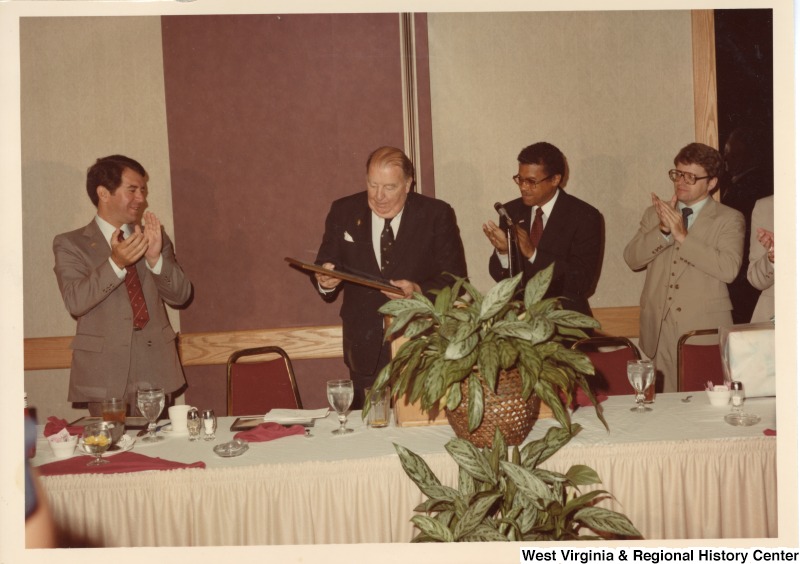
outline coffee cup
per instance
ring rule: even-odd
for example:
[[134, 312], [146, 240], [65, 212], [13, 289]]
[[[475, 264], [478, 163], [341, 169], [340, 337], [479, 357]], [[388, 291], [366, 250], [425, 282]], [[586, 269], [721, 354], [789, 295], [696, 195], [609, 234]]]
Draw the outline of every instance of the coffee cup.
[[174, 405], [168, 408], [168, 415], [170, 420], [172, 432], [177, 433], [187, 433], [187, 415], [191, 408], [189, 405]]

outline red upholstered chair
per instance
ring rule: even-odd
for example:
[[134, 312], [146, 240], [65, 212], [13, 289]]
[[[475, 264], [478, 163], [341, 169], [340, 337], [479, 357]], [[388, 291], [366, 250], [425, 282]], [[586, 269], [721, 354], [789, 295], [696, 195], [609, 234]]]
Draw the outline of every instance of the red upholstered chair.
[[681, 336], [678, 342], [677, 349], [678, 372], [677, 377], [678, 392], [699, 391], [705, 390], [707, 381], [711, 381], [716, 385], [724, 384], [724, 371], [719, 344], [688, 344], [687, 340], [697, 336], [718, 334], [718, 329], [703, 329], [690, 331]]
[[[601, 392], [607, 395], [628, 395], [633, 393], [627, 377], [627, 360], [640, 360], [640, 354], [638, 349], [628, 338], [608, 336], [610, 337], [593, 337], [576, 341], [571, 348], [582, 351], [588, 356], [595, 368], [595, 375], [586, 378], [595, 393]], [[600, 350], [602, 348], [611, 350]]]
[[[290, 359], [287, 353], [279, 347], [273, 346], [243, 349], [235, 352], [229, 357], [227, 364], [227, 405], [228, 415], [254, 415], [265, 414], [272, 408], [301, 409], [302, 405]], [[253, 361], [239, 362], [245, 358], [266, 355], [270, 356]]]

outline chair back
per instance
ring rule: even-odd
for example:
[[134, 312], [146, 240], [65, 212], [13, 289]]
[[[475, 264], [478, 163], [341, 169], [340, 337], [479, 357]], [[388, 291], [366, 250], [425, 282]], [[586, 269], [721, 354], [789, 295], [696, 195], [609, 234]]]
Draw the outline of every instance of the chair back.
[[[302, 405], [290, 358], [284, 350], [275, 345], [238, 350], [229, 357], [227, 364], [227, 403], [228, 415], [240, 416], [265, 414], [272, 408], [301, 409]], [[268, 355], [278, 355], [278, 358], [271, 358], [249, 362], [239, 362], [247, 357]]]
[[574, 343], [571, 348], [586, 353], [595, 368], [595, 376], [587, 376], [587, 380], [592, 390], [596, 393], [601, 392], [607, 395], [625, 395], [633, 393], [627, 375], [627, 361], [632, 360], [637, 360], [641, 358], [638, 348], [628, 338], [608, 336], [610, 337], [593, 337], [579, 340]]
[[720, 385], [724, 383], [724, 371], [719, 343], [709, 344], [688, 344], [687, 340], [697, 336], [718, 334], [718, 329], [702, 329], [688, 332], [681, 336], [678, 342], [677, 349], [678, 372], [677, 377], [678, 392], [701, 391], [706, 388], [706, 384], [709, 380], [715, 385]]

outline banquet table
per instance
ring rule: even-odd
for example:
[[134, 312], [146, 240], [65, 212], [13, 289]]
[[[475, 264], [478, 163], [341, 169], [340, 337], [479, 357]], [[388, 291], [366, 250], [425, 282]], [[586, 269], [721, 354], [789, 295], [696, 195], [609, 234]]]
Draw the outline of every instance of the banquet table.
[[[166, 440], [150, 445], [137, 440], [132, 451], [183, 463], [205, 462], [206, 468], [109, 474], [70, 474], [41, 477], [57, 523], [75, 537], [97, 546], [199, 546], [408, 542], [416, 533], [410, 519], [425, 497], [404, 473], [392, 443], [401, 444], [422, 456], [444, 485], [457, 486], [457, 467], [442, 446], [455, 435], [449, 426], [368, 428], [357, 412], [351, 413], [347, 424], [355, 431], [343, 437], [330, 434], [338, 424], [334, 413], [316, 421], [311, 437], [297, 435], [266, 442], [253, 442], [242, 456], [224, 459], [213, 453], [213, 446], [232, 439], [231, 417], [220, 418], [216, 441], [189, 442], [187, 436], [162, 432]], [[610, 430], [606, 430], [591, 408], [579, 407], [571, 416], [584, 429], [542, 466], [563, 472], [576, 463], [593, 467], [614, 499], [602, 503], [626, 515], [647, 539], [765, 538], [777, 536], [776, 437], [764, 430], [775, 430], [775, 398], [747, 399], [746, 409], [762, 419], [751, 427], [730, 426], [723, 419], [729, 408], [712, 407], [701, 391], [684, 403], [685, 394], [660, 394], [648, 414], [631, 413], [632, 396], [611, 396], [601, 405]], [[35, 467], [54, 461], [40, 426]], [[537, 421], [527, 440], [539, 438], [557, 422], [549, 419]]]

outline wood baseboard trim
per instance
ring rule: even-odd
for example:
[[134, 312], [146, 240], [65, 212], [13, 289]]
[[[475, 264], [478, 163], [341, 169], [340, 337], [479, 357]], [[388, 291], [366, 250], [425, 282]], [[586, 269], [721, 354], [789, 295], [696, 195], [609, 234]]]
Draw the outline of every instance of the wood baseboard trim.
[[[183, 366], [224, 365], [230, 355], [236, 350], [268, 344], [283, 348], [292, 359], [308, 359], [339, 358], [343, 356], [341, 326], [313, 326], [311, 327], [281, 328], [217, 332], [189, 333], [179, 335], [179, 352]], [[70, 367], [72, 354], [70, 347], [73, 336], [59, 336], [55, 337], [29, 338], [24, 339], [24, 370], [66, 369]], [[601, 325], [602, 334], [638, 338], [639, 306], [630, 307], [598, 308], [592, 311]]]

